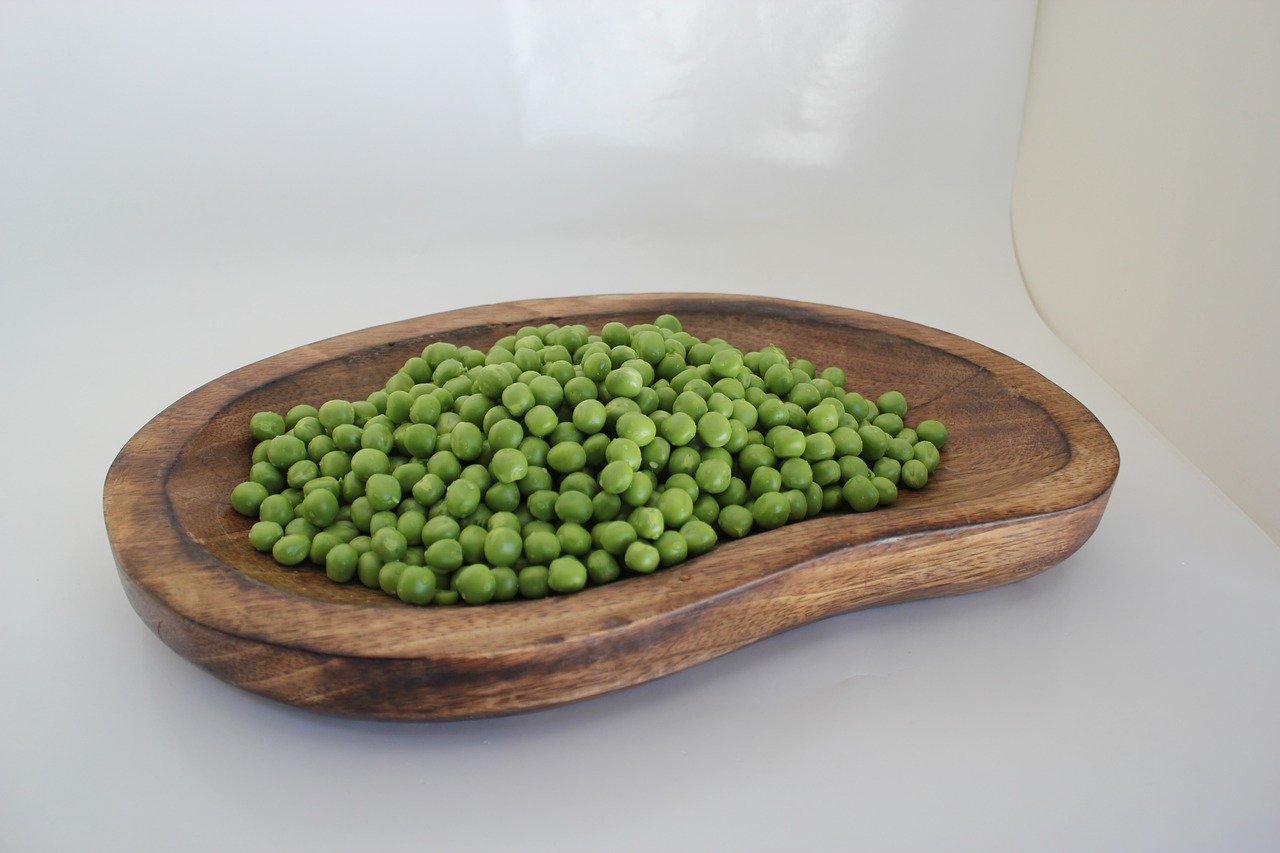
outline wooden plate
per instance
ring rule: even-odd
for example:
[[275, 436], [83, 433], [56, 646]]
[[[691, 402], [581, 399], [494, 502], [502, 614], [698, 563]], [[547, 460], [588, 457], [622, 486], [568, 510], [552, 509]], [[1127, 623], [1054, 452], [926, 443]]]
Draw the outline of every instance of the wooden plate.
[[[972, 591], [1024, 578], [1062, 561], [1089, 537], [1099, 522], [1118, 469], [1118, 451], [1106, 430], [1080, 403], [1030, 368], [976, 343], [918, 324], [835, 307], [745, 296], [651, 294], [520, 301], [461, 310], [375, 327], [302, 347], [234, 371], [185, 396], [144, 426], [122, 450], [107, 474], [104, 515], [122, 583], [137, 613], [172, 649], [225, 681], [274, 699], [342, 715], [384, 719], [439, 720], [509, 714], [585, 699], [672, 673], [815, 619], [880, 604]], [[247, 470], [252, 443], [245, 426], [251, 413], [333, 398], [360, 399], [434, 339], [481, 347], [528, 324], [646, 322], [669, 310], [700, 338], [718, 335], [746, 348], [778, 343], [790, 354], [845, 368], [848, 387], [873, 393], [899, 388], [911, 402], [910, 422], [934, 416], [948, 423], [952, 438], [926, 491], [904, 491], [898, 505], [867, 514], [829, 513], [785, 528], [718, 545], [712, 552], [679, 566], [568, 596], [482, 607], [411, 607], [357, 584], [335, 585], [316, 568], [283, 569], [247, 546], [248, 521], [230, 510], [226, 496]]]

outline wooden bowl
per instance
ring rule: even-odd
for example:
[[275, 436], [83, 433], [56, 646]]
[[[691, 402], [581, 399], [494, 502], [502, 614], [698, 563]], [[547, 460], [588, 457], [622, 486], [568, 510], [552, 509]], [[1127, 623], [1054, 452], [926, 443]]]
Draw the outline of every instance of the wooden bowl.
[[[969, 340], [913, 323], [835, 307], [753, 297], [693, 294], [649, 294], [520, 301], [437, 314], [359, 331], [302, 347], [241, 368], [188, 394], [149, 422], [123, 448], [106, 477], [103, 511], [123, 587], [138, 614], [167, 645], [216, 676], [255, 693], [316, 710], [366, 718], [440, 720], [510, 714], [585, 699], [672, 673], [813, 620], [879, 604], [972, 591], [1024, 578], [1062, 561], [1089, 537], [1099, 522], [1118, 469], [1118, 451], [1106, 430], [1080, 403], [1030, 368]], [[866, 514], [835, 512], [737, 541], [724, 540], [708, 554], [666, 570], [567, 596], [479, 607], [411, 607], [357, 584], [335, 585], [313, 566], [286, 569], [248, 547], [248, 521], [228, 508], [228, 491], [244, 478], [252, 445], [245, 424], [253, 412], [336, 398], [361, 399], [433, 339], [483, 347], [523, 326], [549, 323], [649, 322], [664, 311], [674, 313], [699, 337], [721, 336], [743, 348], [778, 343], [790, 354], [845, 368], [848, 388], [874, 393], [897, 387], [911, 400], [910, 422], [932, 417], [946, 421], [952, 436], [927, 490], [903, 490], [898, 505]]]

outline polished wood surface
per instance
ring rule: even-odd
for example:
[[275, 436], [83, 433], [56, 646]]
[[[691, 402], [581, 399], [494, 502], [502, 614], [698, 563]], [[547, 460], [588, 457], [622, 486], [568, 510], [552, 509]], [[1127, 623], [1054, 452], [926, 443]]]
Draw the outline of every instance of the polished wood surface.
[[[282, 701], [342, 715], [388, 719], [439, 720], [515, 713], [579, 700], [651, 680], [807, 622], [873, 605], [972, 591], [1024, 578], [1062, 561], [1087, 539], [1099, 522], [1119, 466], [1118, 452], [1107, 431], [1083, 405], [1027, 366], [969, 340], [916, 324], [842, 308], [754, 297], [695, 294], [643, 294], [510, 302], [421, 317], [317, 342], [239, 369], [185, 396], [143, 427], [123, 448], [107, 475], [103, 510], [121, 581], [136, 611], [164, 642], [198, 665], [232, 684]], [[753, 348], [775, 342], [792, 355], [845, 368], [848, 388], [872, 395], [897, 387], [911, 403], [909, 423], [933, 416], [947, 423], [951, 436], [939, 467], [922, 493], [903, 489], [898, 505], [867, 514], [833, 513], [717, 546], [712, 552], [675, 567], [568, 596], [479, 607], [412, 607], [356, 584], [335, 585], [312, 565], [285, 570], [247, 545], [248, 521], [228, 508], [227, 494], [245, 476], [253, 443], [245, 427], [252, 412], [335, 398], [361, 399], [433, 339], [483, 347], [523, 326], [552, 322], [648, 322], [664, 311], [677, 314], [691, 333]]]

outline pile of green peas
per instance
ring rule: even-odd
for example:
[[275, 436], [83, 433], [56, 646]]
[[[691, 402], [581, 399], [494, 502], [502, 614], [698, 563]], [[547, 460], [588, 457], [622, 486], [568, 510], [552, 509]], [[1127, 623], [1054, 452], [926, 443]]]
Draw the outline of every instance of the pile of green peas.
[[906, 426], [907, 400], [895, 389], [871, 399], [846, 389], [843, 370], [789, 357], [777, 346], [744, 353], [716, 337], [703, 341], [684, 331], [677, 317], [663, 314], [651, 324], [606, 323], [597, 336], [581, 325], [527, 327], [500, 339], [487, 351], [433, 342], [365, 400], [294, 406], [286, 415], [261, 411], [250, 418], [249, 432], [256, 441], [248, 479], [231, 490], [231, 507], [254, 520], [249, 542], [284, 566], [314, 563], [338, 584], [354, 580], [413, 604], [478, 604], [575, 592], [631, 573], [647, 574], [709, 551], [722, 535], [735, 539], [842, 507], [861, 513], [896, 502], [899, 487], [924, 488], [949, 437], [945, 425], [933, 419]]

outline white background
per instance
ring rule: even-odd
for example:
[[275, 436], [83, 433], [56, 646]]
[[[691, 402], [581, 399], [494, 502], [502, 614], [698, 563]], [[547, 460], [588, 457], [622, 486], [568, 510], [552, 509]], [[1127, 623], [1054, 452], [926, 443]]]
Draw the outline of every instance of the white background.
[[[616, 849], [1064, 849], [1267, 849], [1277, 837], [1280, 781], [1280, 550], [1042, 323], [1026, 298], [1011, 249], [1008, 208], [1036, 7], [1031, 2], [796, 4], [176, 4], [0, 6], [0, 279], [7, 488], [0, 491], [9, 577], [1, 597], [0, 846], [15, 850]], [[573, 706], [511, 718], [444, 725], [374, 724], [331, 719], [248, 696], [195, 669], [161, 644], [132, 613], [118, 585], [101, 522], [101, 482], [116, 451], [153, 414], [209, 378], [287, 348], [379, 322], [518, 296], [652, 290], [768, 293], [877, 311], [957, 331], [1026, 361], [1090, 406], [1113, 433], [1124, 461], [1111, 504], [1096, 535], [1059, 568], [1010, 588], [853, 614], [805, 627], [655, 683]]]
[[[1042, 0], [1011, 209], [1019, 263], [1032, 299], [1052, 329], [1149, 419], [1279, 543], [1280, 503], [1275, 477], [1280, 470], [1280, 442], [1256, 441], [1280, 419], [1280, 238], [1280, 52], [1280, 4], [1247, 0]], [[1247, 449], [1233, 450], [1224, 437], [1242, 437]]]

